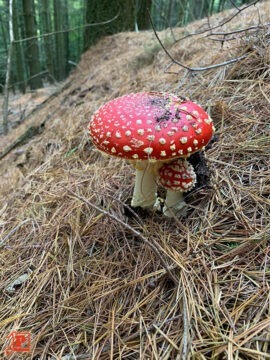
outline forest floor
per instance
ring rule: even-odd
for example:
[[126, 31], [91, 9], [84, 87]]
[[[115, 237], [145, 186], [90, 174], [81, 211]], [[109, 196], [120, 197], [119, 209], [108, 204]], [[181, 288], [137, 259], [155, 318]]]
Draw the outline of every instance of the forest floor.
[[[28, 91], [23, 95], [17, 92], [9, 94], [9, 113], [8, 117], [9, 125], [10, 130], [18, 126], [24, 122], [25, 118], [29, 117], [32, 112], [37, 110], [41, 105], [43, 103], [58, 89], [58, 86], [46, 84], [43, 88], [32, 91]], [[2, 111], [3, 101], [3, 95], [0, 95], [0, 118], [2, 119], [3, 115]], [[3, 135], [2, 131], [0, 129], [0, 135]]]
[[[208, 19], [197, 21], [188, 26], [158, 33], [169, 53], [178, 61], [188, 66], [203, 67], [243, 56], [242, 60], [229, 65], [198, 72], [189, 72], [170, 60], [158, 43], [153, 31], [122, 33], [103, 39], [84, 54], [78, 67], [62, 85], [37, 110], [32, 112], [6, 136], [0, 136], [0, 228], [0, 331], [1, 335], [0, 358], [4, 358], [8, 334], [14, 330], [31, 332], [31, 352], [22, 358], [40, 360], [105, 359], [270, 359], [270, 309], [269, 305], [270, 257], [270, 41], [269, 26], [262, 26], [270, 21], [270, 0], [240, 11], [235, 9], [209, 18], [213, 33], [207, 32]], [[210, 176], [210, 184], [199, 184], [186, 198], [188, 209], [186, 217], [169, 219], [156, 212], [134, 212], [129, 208], [134, 181], [134, 170], [127, 162], [101, 155], [89, 141], [88, 124], [94, 111], [106, 101], [127, 93], [140, 91], [164, 91], [186, 96], [200, 103], [210, 114], [216, 127], [216, 140], [205, 154]], [[214, 28], [237, 13], [232, 20], [220, 27]], [[257, 27], [243, 32], [236, 32], [252, 26]], [[157, 252], [147, 245], [147, 240], [152, 243]], [[9, 359], [20, 359], [18, 352]], [[215, 34], [233, 32], [226, 36]], [[11, 143], [16, 145], [6, 152]], [[101, 211], [95, 210], [92, 204], [99, 207]]]

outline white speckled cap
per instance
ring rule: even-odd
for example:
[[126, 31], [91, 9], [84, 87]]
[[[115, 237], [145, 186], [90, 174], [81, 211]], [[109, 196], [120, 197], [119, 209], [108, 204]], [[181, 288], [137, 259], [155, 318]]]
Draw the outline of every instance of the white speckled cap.
[[168, 160], [187, 156], [203, 148], [210, 140], [213, 134], [214, 129], [212, 121], [206, 112], [197, 104], [189, 100], [183, 100], [175, 95], [167, 93], [151, 92], [143, 92], [139, 93], [134, 93], [122, 96], [106, 103], [97, 110], [93, 116], [90, 122], [89, 128], [92, 141], [99, 150], [108, 154], [130, 160]]

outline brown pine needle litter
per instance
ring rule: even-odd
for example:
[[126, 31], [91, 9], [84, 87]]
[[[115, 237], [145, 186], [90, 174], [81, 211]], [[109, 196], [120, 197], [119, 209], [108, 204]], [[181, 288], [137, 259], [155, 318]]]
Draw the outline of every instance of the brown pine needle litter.
[[[3, 359], [7, 335], [14, 330], [31, 332], [31, 352], [27, 354], [12, 354], [9, 359], [59, 360], [84, 359], [231, 359], [270, 359], [270, 69], [270, 36], [269, 27], [270, 1], [252, 6], [218, 30], [226, 33], [249, 27], [249, 31], [233, 33], [226, 42], [214, 40], [205, 33], [173, 43], [170, 31], [157, 33], [174, 59], [193, 67], [215, 64], [246, 55], [241, 61], [203, 72], [191, 73], [172, 63], [160, 47], [152, 31], [137, 33], [123, 33], [104, 39], [84, 54], [78, 67], [65, 83], [62, 90], [6, 137], [1, 139], [1, 151], [31, 125], [45, 124], [43, 131], [9, 153], [0, 162], [0, 254], [1, 282], [0, 303], [1, 359]], [[168, 219], [157, 213], [129, 209], [134, 180], [134, 168], [123, 161], [104, 156], [94, 149], [88, 137], [87, 126], [93, 112], [103, 103], [128, 92], [152, 91], [167, 91], [189, 97], [198, 102], [211, 114], [217, 130], [215, 140], [205, 154], [210, 182], [201, 183], [187, 195], [188, 211], [185, 218]], [[176, 40], [201, 28], [206, 22], [202, 20], [183, 28], [173, 29]], [[236, 9], [210, 18], [213, 26]]]

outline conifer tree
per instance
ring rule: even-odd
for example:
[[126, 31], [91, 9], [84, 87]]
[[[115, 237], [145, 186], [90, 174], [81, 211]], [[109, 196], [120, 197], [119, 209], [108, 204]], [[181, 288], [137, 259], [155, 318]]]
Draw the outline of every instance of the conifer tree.
[[28, 40], [25, 41], [25, 51], [27, 62], [28, 69], [29, 73], [29, 79], [28, 81], [31, 89], [35, 89], [39, 88], [43, 86], [41, 75], [41, 66], [39, 54], [39, 50], [37, 34], [37, 26], [35, 12], [35, 4], [34, 0], [24, 0], [23, 3], [24, 19], [25, 35]]

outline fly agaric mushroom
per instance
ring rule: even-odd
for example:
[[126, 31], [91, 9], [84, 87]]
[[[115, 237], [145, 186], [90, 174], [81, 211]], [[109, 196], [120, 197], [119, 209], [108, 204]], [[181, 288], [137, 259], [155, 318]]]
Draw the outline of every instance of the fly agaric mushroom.
[[163, 210], [164, 215], [171, 217], [176, 214], [180, 212], [186, 204], [183, 197], [183, 193], [190, 190], [195, 186], [196, 182], [196, 175], [194, 171], [193, 166], [184, 159], [178, 159], [163, 165], [158, 171], [158, 181], [167, 191], [165, 203]]
[[155, 204], [157, 187], [156, 178], [156, 173], [159, 167], [164, 163], [180, 157], [187, 157], [191, 154], [204, 148], [211, 139], [213, 132], [212, 120], [202, 108], [192, 101], [180, 98], [175, 95], [161, 92], [142, 92], [125, 95], [107, 102], [96, 111], [90, 122], [89, 128], [92, 141], [101, 152], [131, 161], [135, 164], [136, 172], [135, 186], [131, 204], [134, 208], [138, 206], [148, 208]]

